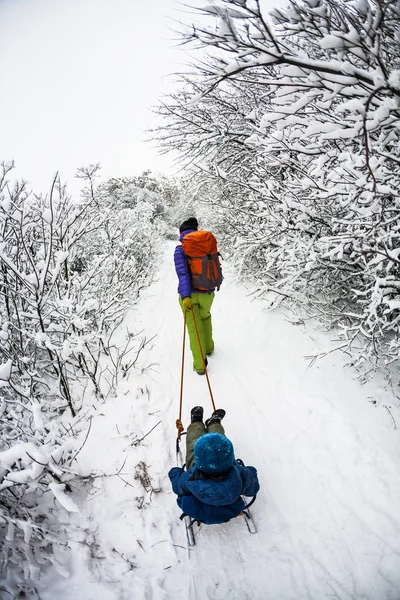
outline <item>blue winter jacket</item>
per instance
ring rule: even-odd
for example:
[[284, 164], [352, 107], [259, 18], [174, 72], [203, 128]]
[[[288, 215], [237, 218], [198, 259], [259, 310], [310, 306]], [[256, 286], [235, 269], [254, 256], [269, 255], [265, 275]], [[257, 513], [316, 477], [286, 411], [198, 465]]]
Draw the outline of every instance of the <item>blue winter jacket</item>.
[[226, 522], [233, 518], [238, 516], [246, 506], [241, 496], [255, 496], [260, 488], [256, 469], [251, 466], [242, 466], [236, 461], [228, 473], [222, 479], [212, 479], [197, 469], [195, 465], [187, 471], [179, 467], [172, 468], [168, 474], [172, 484], [173, 492], [178, 495], [177, 502], [184, 513], [195, 519], [207, 524], [217, 524]]
[[[178, 288], [178, 292], [182, 299], [186, 297], [190, 297], [192, 293], [211, 293], [215, 290], [206, 291], [208, 290], [199, 290], [192, 287], [191, 280], [191, 276], [188, 264], [182, 246], [176, 246], [174, 254], [174, 260], [176, 272], [179, 280]], [[185, 230], [179, 235], [181, 243], [185, 235], [196, 230]]]

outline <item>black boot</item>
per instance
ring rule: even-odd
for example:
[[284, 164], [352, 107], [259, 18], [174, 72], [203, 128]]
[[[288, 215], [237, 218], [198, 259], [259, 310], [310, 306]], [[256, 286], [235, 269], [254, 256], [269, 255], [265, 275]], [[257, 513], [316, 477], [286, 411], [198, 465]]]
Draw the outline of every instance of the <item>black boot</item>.
[[212, 414], [210, 418], [206, 420], [205, 424], [207, 428], [210, 424], [215, 423], [219, 423], [219, 425], [221, 421], [224, 417], [226, 413], [227, 412], [223, 409], [216, 409]]
[[203, 407], [199, 406], [195, 406], [191, 411], [191, 423], [198, 422], [202, 422], [203, 420], [203, 414], [204, 412]]
[[[205, 371], [196, 371], [198, 375], [204, 375], [205, 373]], [[207, 357], [204, 362], [205, 362], [205, 366], [207, 367], [208, 366], [208, 362]]]

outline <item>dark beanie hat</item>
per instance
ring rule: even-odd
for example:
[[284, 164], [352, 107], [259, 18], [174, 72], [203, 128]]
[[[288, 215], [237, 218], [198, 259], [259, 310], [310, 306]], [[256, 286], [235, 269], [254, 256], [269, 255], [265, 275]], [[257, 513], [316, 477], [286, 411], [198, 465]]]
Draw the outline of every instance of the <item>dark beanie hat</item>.
[[198, 222], [196, 218], [192, 217], [182, 223], [179, 229], [180, 233], [187, 230], [197, 230], [198, 226]]
[[195, 467], [207, 474], [217, 476], [226, 472], [231, 468], [235, 460], [232, 442], [224, 435], [217, 433], [207, 433], [198, 438], [195, 444], [194, 449]]

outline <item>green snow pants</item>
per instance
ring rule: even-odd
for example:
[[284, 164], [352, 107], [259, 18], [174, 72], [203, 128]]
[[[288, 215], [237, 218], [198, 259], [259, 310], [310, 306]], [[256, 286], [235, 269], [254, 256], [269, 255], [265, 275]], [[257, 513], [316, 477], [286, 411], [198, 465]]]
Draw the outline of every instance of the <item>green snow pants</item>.
[[224, 435], [225, 433], [223, 426], [219, 423], [211, 423], [207, 429], [203, 422], [194, 422], [189, 425], [187, 430], [186, 441], [186, 469], [189, 470], [194, 464], [194, 447], [197, 439], [201, 436], [208, 433], [219, 433]]
[[[193, 357], [193, 367], [196, 372], [204, 373], [204, 366], [193, 320], [193, 311], [196, 322], [202, 349], [204, 358], [214, 350], [214, 344], [212, 336], [212, 323], [210, 310], [214, 299], [215, 293], [192, 293], [191, 297], [193, 306], [192, 310], [188, 311], [186, 315], [186, 320], [190, 341], [190, 347]], [[183, 310], [181, 297], [179, 295], [179, 302], [182, 309]]]

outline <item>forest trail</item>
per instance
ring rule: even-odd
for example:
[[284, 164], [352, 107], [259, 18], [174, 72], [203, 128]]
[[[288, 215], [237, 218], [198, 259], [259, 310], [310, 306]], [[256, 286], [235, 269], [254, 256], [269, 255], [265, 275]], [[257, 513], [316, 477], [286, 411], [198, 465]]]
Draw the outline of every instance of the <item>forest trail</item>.
[[[283, 313], [267, 312], [262, 301], [252, 299], [242, 285], [232, 283], [229, 270], [213, 305], [215, 351], [209, 362], [209, 374], [216, 405], [228, 411], [223, 424], [235, 448], [236, 456], [257, 468], [261, 489], [252, 511], [259, 533], [250, 535], [242, 518], [220, 526], [203, 526], [196, 532], [196, 547], [187, 551], [184, 527], [166, 474], [175, 463], [175, 420], [178, 416], [182, 330], [182, 317], [177, 300], [177, 282], [172, 259], [174, 243], [168, 243], [158, 280], [142, 293], [140, 303], [127, 315], [126, 326], [135, 331], [142, 329], [148, 339], [156, 334], [145, 360], [153, 365], [139, 376], [133, 371], [128, 381], [122, 380], [117, 398], [107, 402], [93, 422], [92, 430], [80, 457], [80, 469], [116, 472], [126, 457], [123, 469], [125, 484], [118, 476], [96, 480], [97, 491], [89, 501], [81, 504], [82, 519], [91, 524], [92, 538], [106, 560], [94, 559], [84, 547], [76, 545], [68, 584], [48, 577], [43, 600], [57, 599], [100, 600], [170, 600], [183, 597], [192, 600], [400, 600], [400, 436], [383, 404], [390, 398], [376, 380], [362, 386], [354, 379], [355, 371], [343, 369], [343, 357], [334, 353], [310, 367], [310, 361], [304, 358], [328, 349], [329, 338], [314, 328], [293, 325]], [[212, 411], [206, 379], [192, 372], [190, 348], [186, 351], [183, 424], [188, 425], [191, 406], [204, 405], [206, 415]], [[137, 509], [140, 477], [130, 475], [141, 461], [148, 466], [154, 493], [144, 494], [144, 507]], [[131, 446], [132, 432], [139, 438], [155, 428], [141, 443]], [[392, 406], [395, 421], [400, 411]], [[134, 566], [128, 569], [128, 557]]]

